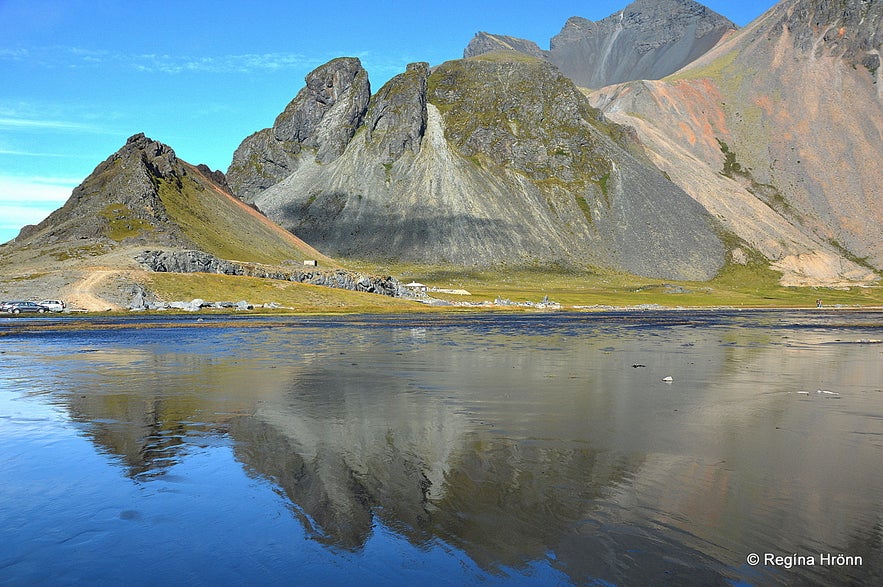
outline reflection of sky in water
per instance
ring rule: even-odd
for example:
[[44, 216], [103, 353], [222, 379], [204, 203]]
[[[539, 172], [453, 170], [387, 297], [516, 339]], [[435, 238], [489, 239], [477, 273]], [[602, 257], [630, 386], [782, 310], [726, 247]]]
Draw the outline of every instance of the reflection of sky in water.
[[[486, 316], [306, 318], [256, 320], [240, 325], [34, 333], [1, 338], [0, 435], [4, 484], [0, 491], [0, 524], [15, 530], [15, 541], [0, 548], [3, 574], [29, 581], [128, 579], [133, 563], [146, 570], [142, 582], [176, 581], [186, 574], [206, 582], [274, 580], [297, 568], [300, 577], [339, 582], [358, 577], [377, 583], [500, 580], [587, 582], [593, 577], [617, 583], [714, 583], [729, 580], [829, 581], [879, 568], [880, 512], [879, 456], [883, 438], [883, 346], [854, 341], [881, 338], [880, 315], [753, 313]], [[832, 573], [823, 569], [755, 570], [743, 563], [748, 552], [801, 553], [830, 552], [865, 556], [865, 567]]]

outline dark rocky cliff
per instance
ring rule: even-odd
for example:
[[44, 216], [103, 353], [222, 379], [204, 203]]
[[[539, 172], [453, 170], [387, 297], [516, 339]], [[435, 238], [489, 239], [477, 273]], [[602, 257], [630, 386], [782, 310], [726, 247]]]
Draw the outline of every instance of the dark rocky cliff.
[[318, 161], [326, 164], [341, 154], [365, 115], [371, 93], [367, 73], [357, 58], [338, 58], [320, 67], [307, 76], [305, 86], [277, 118], [272, 127], [257, 132], [246, 139], [235, 152], [228, 173], [230, 186], [239, 197], [246, 201], [252, 201], [255, 195], [291, 174], [297, 167], [305, 152]]

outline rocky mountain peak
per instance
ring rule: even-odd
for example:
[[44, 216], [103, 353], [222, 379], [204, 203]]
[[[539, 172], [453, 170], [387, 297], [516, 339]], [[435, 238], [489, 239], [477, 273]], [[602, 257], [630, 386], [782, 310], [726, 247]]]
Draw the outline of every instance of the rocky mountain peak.
[[[130, 137], [122, 147], [103, 162], [74, 190], [66, 203], [38, 225], [24, 227], [17, 241], [46, 230], [50, 241], [66, 241], [80, 239], [106, 239], [110, 241], [137, 236], [150, 231], [154, 226], [168, 222], [168, 214], [159, 194], [160, 182], [179, 184], [186, 172], [171, 147], [139, 133]], [[160, 239], [167, 242], [177, 242], [179, 235], [176, 231], [166, 231]]]
[[579, 85], [594, 88], [637, 79], [659, 79], [676, 71], [708, 51], [728, 32], [737, 28], [731, 21], [693, 0], [637, 0], [621, 10], [596, 23], [577, 16], [569, 19], [560, 33], [551, 40], [550, 60]]
[[366, 111], [371, 92], [367, 73], [357, 58], [342, 57], [328, 62], [307, 75], [305, 86], [277, 118], [273, 127], [273, 135], [277, 141], [297, 143], [305, 147], [316, 148], [316, 159], [325, 164], [337, 157], [352, 137]]
[[232, 195], [223, 183], [224, 175], [203, 165], [194, 166], [178, 158], [171, 147], [139, 133], [129, 138], [122, 147], [103, 162], [74, 190], [66, 203], [38, 225], [24, 228], [9, 252], [32, 260], [37, 255], [68, 261], [74, 266], [96, 257], [109, 256], [111, 265], [132, 263], [132, 251], [147, 248], [156, 250], [181, 249], [200, 251], [218, 258], [263, 263], [277, 263], [306, 256], [326, 259], [319, 253], [280, 228]]
[[642, 79], [659, 79], [676, 71], [705, 53], [721, 40], [725, 34], [737, 28], [731, 21], [692, 0], [637, 0], [621, 10], [597, 22], [576, 15], [568, 19], [559, 34], [551, 39], [549, 51], [544, 51], [534, 42], [503, 35], [480, 32], [472, 39], [464, 52], [464, 57], [472, 57], [485, 53], [502, 50], [515, 51], [550, 61], [579, 86], [597, 88], [620, 82]]
[[430, 69], [428, 63], [420, 62], [408, 65], [404, 73], [394, 77], [372, 97], [364, 125], [367, 130], [368, 140], [378, 152], [381, 163], [387, 165], [399, 159], [405, 151], [418, 152], [427, 124], [426, 91]]
[[141, 132], [129, 138], [123, 147], [111, 157], [117, 159], [123, 159], [138, 156], [152, 175], [166, 178], [176, 174], [179, 163], [176, 155], [173, 149], [167, 145], [149, 138]]
[[883, 185], [883, 168], [879, 164], [883, 131], [883, 80], [879, 69], [883, 7], [879, 0], [784, 0], [678, 73], [664, 80], [635, 82], [597, 91], [592, 99], [612, 119], [635, 128], [651, 156], [669, 176], [782, 273], [782, 282], [793, 286], [873, 281], [883, 263], [882, 214], [879, 185]]
[[257, 132], [244, 140], [234, 154], [227, 176], [230, 187], [244, 201], [251, 202], [259, 193], [290, 175], [303, 162], [306, 152], [318, 163], [330, 163], [341, 154], [362, 122], [367, 110], [371, 94], [368, 75], [357, 58], [343, 57], [333, 60], [315, 69], [305, 77], [306, 84], [276, 119], [273, 126]]

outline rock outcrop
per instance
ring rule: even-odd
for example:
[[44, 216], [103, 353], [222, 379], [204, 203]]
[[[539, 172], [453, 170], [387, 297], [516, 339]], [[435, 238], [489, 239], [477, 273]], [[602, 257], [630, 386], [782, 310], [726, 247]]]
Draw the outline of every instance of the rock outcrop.
[[138, 133], [128, 139], [124, 146], [102, 163], [75, 189], [67, 202], [38, 225], [24, 227], [15, 241], [19, 243], [36, 237], [43, 244], [86, 240], [109, 245], [126, 239], [135, 240], [151, 239], [165, 246], [183, 246], [190, 243], [179, 227], [169, 224], [170, 218], [158, 188], [159, 181], [177, 185], [187, 173], [170, 147]]
[[252, 201], [254, 196], [294, 172], [302, 160], [308, 158], [328, 164], [341, 154], [360, 124], [366, 112], [371, 93], [367, 73], [357, 58], [338, 58], [316, 69], [306, 77], [306, 85], [277, 118], [273, 126], [251, 135], [237, 148], [227, 175], [232, 189], [243, 201]]
[[421, 140], [425, 133], [427, 122], [426, 92], [429, 69], [428, 63], [409, 64], [405, 73], [392, 79], [380, 89], [371, 101], [364, 125], [367, 133], [367, 142], [375, 147], [382, 164], [388, 165], [398, 160], [406, 150], [415, 154], [419, 152]]
[[383, 295], [394, 297], [403, 297], [407, 292], [400, 282], [392, 277], [376, 277], [341, 269], [324, 270], [320, 269], [287, 270], [250, 263], [235, 262], [221, 259], [201, 251], [191, 250], [165, 250], [161, 251], [145, 251], [137, 256], [136, 260], [144, 269], [155, 272], [184, 273], [209, 273], [252, 277], [288, 281]]
[[[65, 204], [37, 225], [24, 228], [16, 241], [4, 247], [5, 258], [26, 260], [41, 255], [67, 262], [107, 255], [133, 247], [151, 247], [173, 249], [195, 249], [223, 258], [266, 263], [280, 263], [286, 260], [328, 259], [232, 195], [224, 182], [224, 174], [180, 160], [171, 148], [142, 134], [135, 134], [121, 148], [98, 166], [73, 192]], [[114, 264], [126, 254], [121, 253], [108, 263]]]
[[535, 57], [545, 59], [549, 59], [549, 52], [541, 49], [535, 42], [506, 35], [491, 34], [486, 32], [478, 32], [464, 50], [463, 57], [468, 58], [488, 53], [499, 51], [514, 51]]
[[[551, 65], [510, 51], [442, 64], [430, 73], [425, 64], [416, 64], [386, 84], [372, 99], [364, 122], [341, 155], [328, 163], [306, 156], [286, 178], [258, 194], [243, 193], [270, 218], [333, 256], [374, 260], [387, 259], [466, 266], [517, 265], [606, 266], [646, 275], [686, 279], [709, 279], [723, 265], [724, 251], [715, 220], [645, 160], [627, 129], [604, 122], [576, 87]], [[230, 185], [237, 185], [238, 168], [230, 166]]]

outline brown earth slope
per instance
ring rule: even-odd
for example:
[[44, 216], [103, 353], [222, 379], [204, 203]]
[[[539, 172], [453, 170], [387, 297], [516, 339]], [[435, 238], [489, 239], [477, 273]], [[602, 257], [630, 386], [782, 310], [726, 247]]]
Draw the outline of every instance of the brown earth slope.
[[679, 185], [782, 271], [785, 284], [829, 284], [872, 281], [883, 266], [883, 123], [883, 82], [879, 69], [883, 20], [883, 2], [873, 1], [785, 0], [691, 65], [665, 80], [634, 82], [594, 92], [591, 100], [612, 120], [635, 127], [655, 162]]

